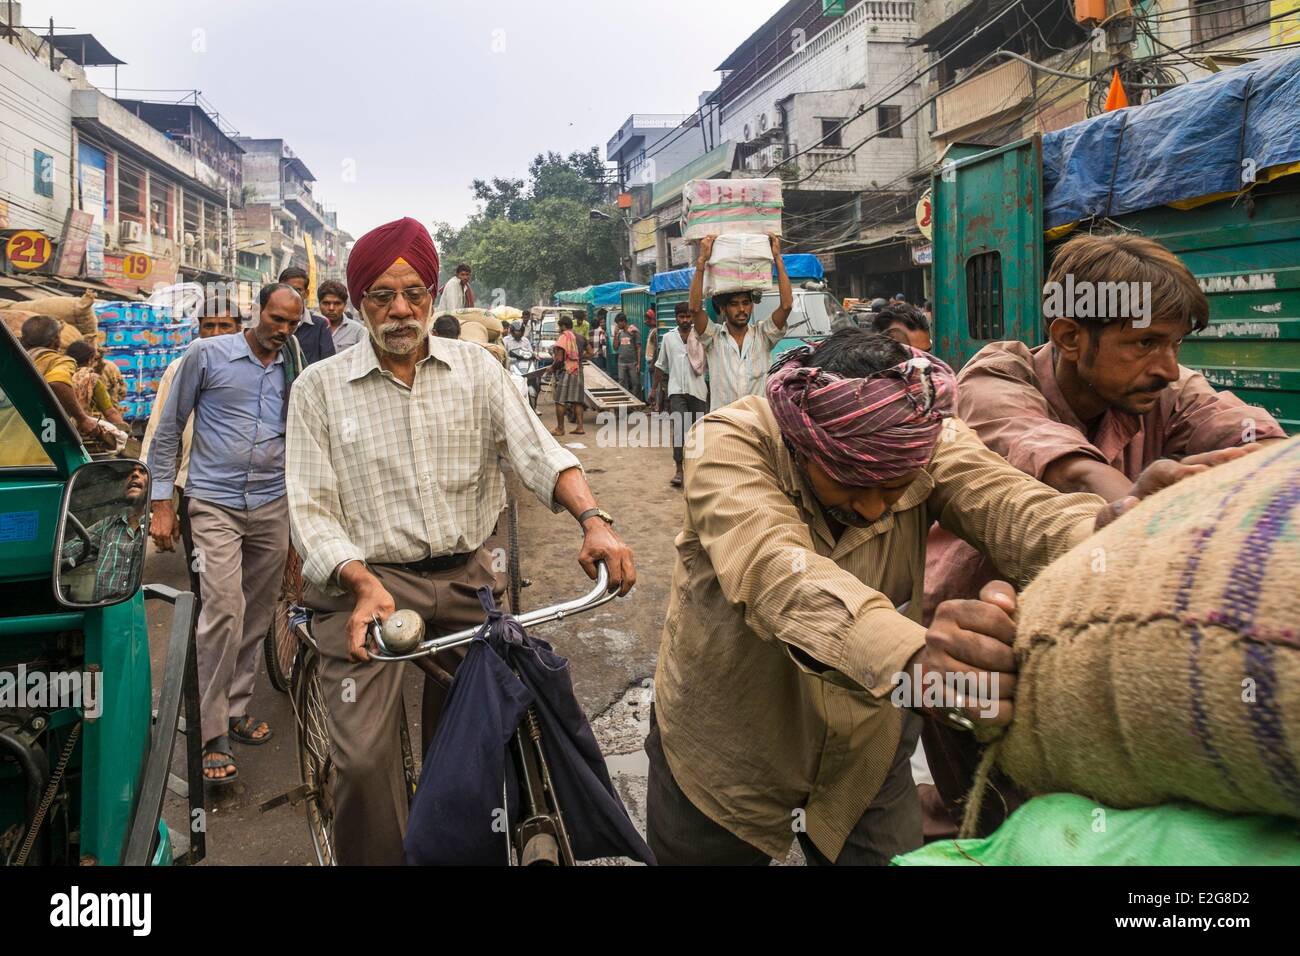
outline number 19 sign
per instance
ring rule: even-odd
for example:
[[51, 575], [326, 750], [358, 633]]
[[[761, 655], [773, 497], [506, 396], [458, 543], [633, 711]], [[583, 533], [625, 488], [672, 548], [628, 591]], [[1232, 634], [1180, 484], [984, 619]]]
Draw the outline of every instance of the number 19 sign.
[[127, 254], [122, 261], [122, 270], [126, 278], [133, 280], [143, 280], [151, 273], [153, 264], [151, 258], [144, 254]]
[[27, 271], [38, 269], [49, 261], [52, 251], [52, 243], [44, 234], [31, 230], [24, 230], [15, 233], [8, 238], [6, 245], [6, 255], [9, 263], [16, 269]]

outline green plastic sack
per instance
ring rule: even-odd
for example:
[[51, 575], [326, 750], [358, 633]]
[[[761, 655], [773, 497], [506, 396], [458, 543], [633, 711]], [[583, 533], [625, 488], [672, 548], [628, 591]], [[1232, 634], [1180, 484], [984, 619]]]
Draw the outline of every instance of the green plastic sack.
[[1230, 814], [1188, 804], [1168, 804], [1156, 807], [1122, 810], [1107, 808], [1075, 794], [1052, 794], [1034, 798], [1018, 808], [1002, 826], [986, 839], [939, 841], [893, 859], [893, 866], [1013, 865], [1032, 866], [1059, 865], [1190, 866], [1300, 865], [1300, 822], [1280, 817]]

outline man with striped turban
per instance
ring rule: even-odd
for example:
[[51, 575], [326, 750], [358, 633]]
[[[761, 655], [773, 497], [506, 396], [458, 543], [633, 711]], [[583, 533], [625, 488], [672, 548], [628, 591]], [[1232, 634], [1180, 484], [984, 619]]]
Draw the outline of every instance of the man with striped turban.
[[[954, 373], [938, 359], [877, 333], [847, 328], [819, 345], [790, 352], [771, 372], [764, 396], [748, 396], [701, 419], [686, 446], [685, 515], [662, 640], [649, 739], [648, 840], [660, 863], [762, 863], [785, 856], [796, 836], [810, 863], [882, 863], [921, 844], [921, 812], [909, 766], [923, 720], [913, 707], [999, 724], [1010, 721], [1015, 667], [1011, 651], [1015, 591], [996, 581], [977, 600], [945, 604], [928, 632], [920, 624], [926, 532], [935, 520], [986, 552], [1018, 587], [1091, 532], [1105, 502], [1094, 494], [1060, 494], [1010, 466], [954, 417]], [[924, 699], [906, 691], [944, 684], [952, 674], [978, 690], [977, 697]]]

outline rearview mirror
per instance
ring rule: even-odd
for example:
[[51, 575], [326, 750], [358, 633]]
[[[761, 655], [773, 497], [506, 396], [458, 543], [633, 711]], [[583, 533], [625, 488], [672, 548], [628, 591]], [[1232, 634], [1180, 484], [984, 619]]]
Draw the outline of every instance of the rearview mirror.
[[82, 608], [105, 607], [128, 600], [139, 591], [143, 574], [149, 515], [150, 477], [147, 467], [139, 461], [117, 459], [85, 463], [70, 477], [63, 500], [54, 555], [53, 581], [56, 599], [64, 606]]

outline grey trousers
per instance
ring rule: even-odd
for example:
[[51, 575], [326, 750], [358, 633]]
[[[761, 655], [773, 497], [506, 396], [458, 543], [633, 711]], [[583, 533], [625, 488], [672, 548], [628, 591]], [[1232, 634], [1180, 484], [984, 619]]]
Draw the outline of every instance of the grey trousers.
[[272, 619], [289, 546], [289, 525], [287, 496], [246, 512], [187, 497], [194, 551], [190, 565], [198, 571], [202, 602], [196, 633], [196, 644], [203, 743], [228, 732], [229, 718], [247, 715], [263, 640]]
[[[408, 805], [402, 769], [399, 720], [404, 720], [402, 690], [406, 666], [398, 663], [354, 662], [349, 657], [347, 624], [355, 603], [350, 595], [329, 596], [308, 583], [303, 599], [313, 609], [312, 630], [320, 652], [322, 691], [326, 703], [332, 755], [335, 766], [333, 785], [335, 854], [340, 865], [402, 865]], [[479, 587], [490, 586], [499, 600], [504, 590], [492, 567], [493, 555], [484, 546], [463, 567], [436, 573], [416, 573], [392, 566], [372, 565], [371, 569], [392, 596], [396, 607], [414, 610], [424, 618], [431, 637], [482, 623], [486, 616], [476, 594]], [[434, 723], [441, 714], [442, 691], [430, 682], [426, 683], [425, 720]], [[436, 661], [445, 669], [453, 672], [460, 656], [445, 652]], [[424, 727], [425, 736], [431, 737], [432, 727]]]
[[641, 397], [640, 388], [640, 368], [638, 364], [624, 363], [620, 361], [617, 367], [617, 379], [620, 386], [639, 398]]
[[[674, 780], [662, 748], [660, 733], [652, 706], [650, 733], [644, 745], [649, 758], [647, 806], [647, 841], [660, 865], [766, 865], [771, 862], [767, 854], [736, 836], [695, 807]], [[922, 725], [921, 717], [906, 710], [899, 746], [881, 789], [849, 835], [837, 859], [831, 861], [820, 852], [804, 832], [798, 834], [799, 843], [809, 865], [887, 865], [893, 857], [922, 846], [922, 820], [920, 804], [911, 774], [910, 757], [916, 746]]]
[[684, 457], [683, 450], [685, 435], [698, 420], [709, 411], [708, 402], [686, 393], [673, 393], [668, 396], [668, 409], [672, 417], [673, 431], [673, 455], [675, 463], [679, 466], [683, 464]]

